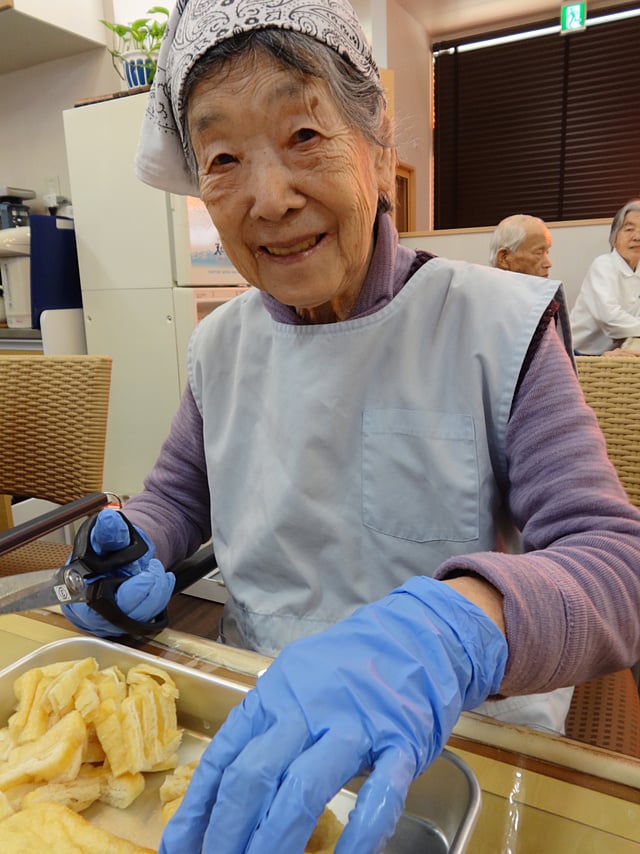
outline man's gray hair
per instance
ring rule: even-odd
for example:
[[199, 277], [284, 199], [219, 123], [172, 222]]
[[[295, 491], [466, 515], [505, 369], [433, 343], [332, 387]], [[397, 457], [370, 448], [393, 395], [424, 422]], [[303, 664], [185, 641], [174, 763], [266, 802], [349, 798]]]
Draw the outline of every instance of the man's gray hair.
[[626, 215], [631, 211], [640, 211], [640, 198], [636, 199], [633, 199], [626, 203], [615, 215], [612, 222], [609, 237], [610, 248], [613, 249], [619, 232], [624, 222]]
[[538, 217], [525, 214], [515, 214], [507, 217], [500, 221], [492, 235], [490, 240], [489, 253], [489, 262], [493, 267], [497, 266], [497, 255], [500, 249], [507, 249], [512, 252], [516, 251], [524, 240], [527, 233], [526, 227], [533, 222], [537, 222], [545, 226], [544, 221]]

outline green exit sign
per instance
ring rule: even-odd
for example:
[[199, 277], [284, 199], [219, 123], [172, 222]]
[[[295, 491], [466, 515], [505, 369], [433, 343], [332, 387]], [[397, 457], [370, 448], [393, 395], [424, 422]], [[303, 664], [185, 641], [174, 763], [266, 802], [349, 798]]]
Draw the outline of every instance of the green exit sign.
[[586, 29], [586, 2], [577, 2], [575, 3], [566, 3], [561, 6], [561, 33], [565, 34]]

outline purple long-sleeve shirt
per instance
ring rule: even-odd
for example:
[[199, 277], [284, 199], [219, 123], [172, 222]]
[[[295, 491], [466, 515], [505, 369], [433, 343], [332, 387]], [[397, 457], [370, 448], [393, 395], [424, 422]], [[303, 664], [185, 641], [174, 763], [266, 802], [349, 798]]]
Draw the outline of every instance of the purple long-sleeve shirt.
[[[502, 694], [537, 692], [578, 683], [604, 672], [628, 666], [640, 657], [640, 513], [630, 504], [607, 457], [604, 440], [592, 411], [587, 407], [572, 365], [554, 329], [549, 327], [537, 345], [516, 394], [506, 436], [509, 482], [506, 503], [522, 535], [523, 554], [487, 552], [458, 556], [440, 566], [435, 576], [443, 579], [463, 571], [475, 573], [491, 582], [503, 595], [509, 656]], [[144, 492], [127, 502], [127, 516], [150, 537], [162, 562], [169, 567], [189, 554], [210, 537], [210, 502], [202, 434], [202, 419], [188, 387], [156, 464], [146, 480]], [[397, 236], [386, 217], [379, 221], [376, 248], [361, 298], [352, 316], [365, 316], [385, 305], [403, 285], [416, 265], [427, 260], [397, 243]], [[264, 307], [280, 322], [300, 322], [294, 311], [263, 294]]]

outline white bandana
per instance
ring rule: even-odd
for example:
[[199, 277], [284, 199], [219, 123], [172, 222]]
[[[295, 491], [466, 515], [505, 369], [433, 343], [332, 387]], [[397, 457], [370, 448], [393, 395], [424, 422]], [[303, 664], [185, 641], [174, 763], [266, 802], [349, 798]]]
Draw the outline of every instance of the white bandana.
[[150, 93], [135, 161], [136, 176], [147, 184], [173, 193], [199, 196], [198, 182], [191, 175], [184, 152], [182, 134], [184, 106], [182, 94], [185, 81], [191, 68], [209, 48], [240, 33], [258, 29], [275, 28], [303, 33], [327, 45], [349, 60], [366, 79], [379, 80], [379, 74], [368, 43], [354, 10], [347, 0], [178, 0], [170, 16], [158, 59], [157, 69]]

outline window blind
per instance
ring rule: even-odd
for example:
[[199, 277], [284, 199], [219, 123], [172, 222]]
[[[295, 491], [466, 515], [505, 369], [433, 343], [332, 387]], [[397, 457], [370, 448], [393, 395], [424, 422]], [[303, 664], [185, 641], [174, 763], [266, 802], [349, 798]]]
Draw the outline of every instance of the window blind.
[[627, 200], [640, 194], [640, 16], [590, 27], [586, 31], [563, 36], [555, 33], [475, 50], [459, 51], [464, 42], [435, 44], [434, 221], [436, 229], [493, 225], [505, 216], [519, 212], [534, 214], [548, 221], [610, 217]]

